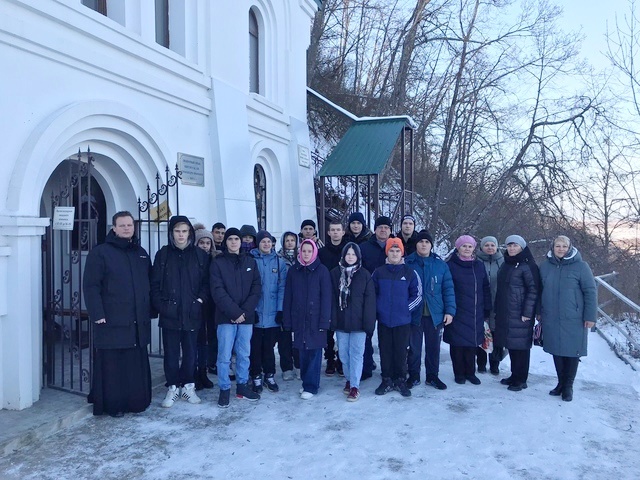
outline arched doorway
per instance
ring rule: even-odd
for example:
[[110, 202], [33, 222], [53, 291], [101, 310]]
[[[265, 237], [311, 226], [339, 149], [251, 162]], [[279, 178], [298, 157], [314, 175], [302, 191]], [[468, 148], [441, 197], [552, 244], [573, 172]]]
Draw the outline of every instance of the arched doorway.
[[49, 387], [85, 394], [89, 393], [91, 374], [92, 355], [91, 340], [91, 327], [82, 296], [82, 280], [86, 258], [92, 247], [104, 241], [107, 231], [107, 207], [103, 190], [94, 175], [94, 156], [88, 151], [65, 160], [55, 169], [45, 187], [41, 204], [41, 215], [50, 217], [51, 221], [42, 239], [43, 299], [43, 384]]

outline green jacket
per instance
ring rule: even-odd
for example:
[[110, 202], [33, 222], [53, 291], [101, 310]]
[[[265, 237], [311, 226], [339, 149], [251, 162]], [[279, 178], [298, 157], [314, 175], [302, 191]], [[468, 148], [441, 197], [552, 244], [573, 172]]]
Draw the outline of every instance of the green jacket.
[[583, 261], [579, 251], [573, 246], [564, 258], [558, 260], [551, 251], [547, 255], [547, 260], [540, 265], [540, 272], [542, 284], [541, 309], [542, 328], [544, 343], [544, 351], [553, 355], [569, 357], [587, 356], [587, 339], [588, 329], [583, 326], [585, 321], [595, 322], [597, 314], [597, 290], [593, 274], [587, 263]]

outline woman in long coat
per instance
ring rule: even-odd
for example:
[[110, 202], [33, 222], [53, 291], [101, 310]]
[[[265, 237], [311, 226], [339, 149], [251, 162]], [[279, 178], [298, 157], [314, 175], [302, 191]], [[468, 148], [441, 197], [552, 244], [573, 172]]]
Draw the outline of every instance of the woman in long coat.
[[519, 391], [527, 388], [527, 383], [530, 359], [530, 351], [532, 344], [534, 318], [539, 294], [539, 270], [525, 241], [520, 235], [510, 235], [506, 240], [507, 249], [504, 256], [504, 264], [500, 267], [497, 277], [497, 289], [495, 307], [495, 315], [494, 346], [508, 348], [511, 362], [511, 376], [500, 381], [504, 385], [509, 385], [508, 389], [512, 391]]
[[566, 236], [559, 236], [553, 242], [552, 251], [548, 252], [546, 261], [541, 264], [540, 271], [542, 284], [541, 317], [544, 342], [544, 351], [553, 355], [558, 381], [557, 386], [548, 393], [553, 396], [562, 395], [563, 401], [571, 401], [573, 397], [573, 385], [578, 366], [579, 358], [587, 355], [587, 331], [595, 325], [597, 310], [597, 291], [593, 274], [588, 264], [582, 260], [581, 255]]
[[319, 262], [317, 245], [312, 239], [304, 239], [301, 243], [296, 263], [289, 269], [286, 280], [283, 310], [283, 327], [294, 332], [293, 346], [298, 349], [300, 358], [300, 373], [302, 381], [301, 398], [305, 400], [312, 398], [317, 393], [319, 388], [322, 359], [322, 349], [326, 347], [327, 339], [326, 330], [330, 328], [331, 312], [331, 300], [332, 290], [330, 274], [326, 267]]
[[472, 384], [477, 385], [481, 383], [475, 374], [475, 360], [476, 348], [482, 344], [484, 336], [484, 321], [488, 318], [491, 308], [491, 295], [489, 283], [485, 269], [481, 261], [477, 260], [473, 254], [476, 244], [475, 238], [464, 234], [455, 241], [456, 248], [448, 262], [452, 277], [454, 286], [456, 305], [456, 313], [453, 320], [449, 325], [445, 326], [443, 340], [450, 345], [450, 352], [456, 384], [464, 384], [468, 379]]

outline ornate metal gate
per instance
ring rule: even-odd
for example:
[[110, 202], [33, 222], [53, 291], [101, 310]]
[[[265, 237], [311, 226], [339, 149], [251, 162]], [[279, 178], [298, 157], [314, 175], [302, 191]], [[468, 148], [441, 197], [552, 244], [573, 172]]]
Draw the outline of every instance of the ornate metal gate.
[[[160, 173], [156, 174], [156, 184], [154, 192], [147, 184], [146, 200], [138, 199], [138, 219], [136, 223], [136, 234], [140, 241], [140, 245], [145, 248], [153, 261], [157, 251], [168, 242], [168, 225], [170, 216], [179, 214], [179, 184], [178, 179], [183, 178], [177, 164], [176, 163], [174, 175], [166, 165], [164, 183]], [[152, 336], [149, 355], [159, 357], [163, 356], [161, 331], [157, 319], [152, 322]], [[175, 195], [175, 213], [170, 210]]]
[[[50, 197], [50, 211], [51, 221], [43, 238], [43, 381], [46, 386], [86, 396], [90, 391], [93, 355], [92, 326], [83, 300], [82, 281], [86, 257], [94, 245], [104, 242], [108, 229], [104, 195], [92, 173], [95, 160], [88, 148], [84, 154], [79, 151], [76, 158], [66, 160], [56, 171], [59, 177]], [[138, 216], [136, 232], [141, 244], [153, 258], [158, 249], [166, 244], [168, 220], [172, 214], [169, 199], [179, 212], [178, 186], [181, 173], [176, 165], [174, 176], [166, 167], [164, 184], [157, 173], [155, 192], [147, 185], [146, 200], [138, 199]], [[160, 330], [157, 326], [153, 329], [150, 355], [162, 356]]]
[[[59, 171], [58, 185], [51, 194], [50, 203], [51, 222], [43, 238], [43, 273], [44, 311], [43, 340], [44, 384], [50, 387], [86, 395], [90, 388], [92, 353], [91, 325], [82, 297], [82, 280], [85, 257], [99, 240], [103, 240], [106, 227], [103, 194], [92, 175], [94, 159], [89, 149], [84, 155], [79, 151], [76, 159], [65, 160]], [[100, 224], [102, 232], [98, 233]]]

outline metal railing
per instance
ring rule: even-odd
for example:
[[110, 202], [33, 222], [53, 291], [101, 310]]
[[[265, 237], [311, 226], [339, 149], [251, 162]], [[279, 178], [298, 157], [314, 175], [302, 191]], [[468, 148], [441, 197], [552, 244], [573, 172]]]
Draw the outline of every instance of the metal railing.
[[[611, 273], [594, 277], [598, 288], [598, 312], [603, 320], [608, 324], [626, 340], [628, 349], [630, 353], [626, 353], [620, 346], [618, 341], [599, 328], [597, 329], [598, 333], [602, 336], [619, 358], [620, 358], [634, 370], [640, 369], [640, 363], [636, 360], [631, 352], [640, 353], [640, 338], [635, 338], [621, 326], [623, 319], [623, 314], [627, 314], [630, 319], [633, 314], [637, 319], [640, 315], [640, 306], [625, 296], [605, 280], [610, 279], [614, 280], [618, 274], [615, 271]], [[616, 309], [616, 313], [606, 313], [605, 308]], [[621, 304], [624, 305], [625, 312], [620, 312]]]

